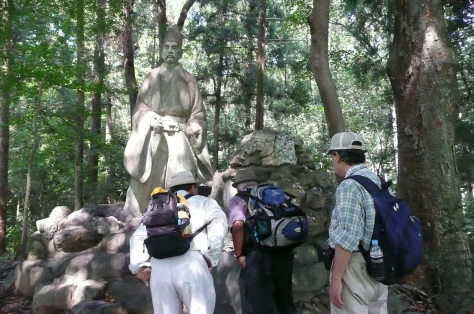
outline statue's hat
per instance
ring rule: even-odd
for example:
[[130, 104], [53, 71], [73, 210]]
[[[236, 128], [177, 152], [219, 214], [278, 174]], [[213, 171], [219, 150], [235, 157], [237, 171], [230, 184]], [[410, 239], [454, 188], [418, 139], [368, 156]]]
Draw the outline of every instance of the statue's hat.
[[163, 43], [164, 42], [170, 41], [175, 42], [180, 46], [182, 46], [183, 38], [181, 31], [181, 30], [178, 25], [175, 24], [169, 28], [165, 34]]

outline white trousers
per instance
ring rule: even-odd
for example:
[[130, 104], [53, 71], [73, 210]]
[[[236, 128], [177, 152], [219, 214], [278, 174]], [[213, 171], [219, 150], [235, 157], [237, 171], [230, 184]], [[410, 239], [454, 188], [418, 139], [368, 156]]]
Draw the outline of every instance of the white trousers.
[[387, 307], [388, 287], [385, 285], [376, 281], [370, 277], [366, 270], [366, 264], [361, 252], [353, 252], [350, 260], [343, 277], [342, 299], [346, 308], [340, 309], [331, 304], [331, 314], [387, 314]]
[[204, 258], [198, 251], [191, 250], [180, 256], [163, 259], [158, 259], [152, 258], [152, 270], [150, 284], [154, 314], [178, 314], [183, 313], [183, 304], [189, 314], [213, 314], [216, 299], [213, 281], [210, 271]]

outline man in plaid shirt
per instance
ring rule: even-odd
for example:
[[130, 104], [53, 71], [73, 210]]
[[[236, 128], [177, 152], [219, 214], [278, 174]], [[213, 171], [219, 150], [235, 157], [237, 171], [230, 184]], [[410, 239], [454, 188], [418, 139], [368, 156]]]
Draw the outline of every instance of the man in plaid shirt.
[[[328, 244], [335, 252], [330, 274], [330, 286], [329, 293], [331, 304], [331, 313], [352, 313], [356, 314], [365, 313], [387, 313], [387, 301], [388, 291], [387, 286], [376, 281], [366, 272], [366, 263], [362, 255], [358, 250], [359, 242], [363, 245], [364, 249], [368, 250], [374, 226], [375, 214], [373, 199], [363, 186], [354, 180], [343, 180], [336, 190], [336, 204], [331, 219]], [[358, 134], [351, 132], [336, 133], [332, 138], [329, 152], [332, 157], [332, 163], [336, 176], [342, 179], [354, 175], [361, 175], [370, 179], [380, 187], [380, 179], [365, 166], [365, 151], [362, 137]]]

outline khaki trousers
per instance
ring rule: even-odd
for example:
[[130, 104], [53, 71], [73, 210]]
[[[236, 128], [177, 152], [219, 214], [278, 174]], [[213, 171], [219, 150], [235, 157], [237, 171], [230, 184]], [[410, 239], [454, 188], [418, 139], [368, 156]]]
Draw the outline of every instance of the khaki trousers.
[[331, 313], [342, 314], [387, 314], [387, 307], [388, 287], [385, 285], [376, 281], [369, 276], [366, 270], [366, 264], [361, 252], [353, 252], [347, 268], [343, 276], [342, 285], [342, 299], [345, 305], [344, 309], [340, 309], [331, 304]]

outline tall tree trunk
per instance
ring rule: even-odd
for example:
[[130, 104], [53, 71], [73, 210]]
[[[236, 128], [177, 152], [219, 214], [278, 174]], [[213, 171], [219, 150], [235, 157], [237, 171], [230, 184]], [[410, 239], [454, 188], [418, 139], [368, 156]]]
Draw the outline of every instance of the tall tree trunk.
[[101, 132], [102, 100], [102, 92], [104, 88], [105, 65], [104, 44], [105, 20], [105, 0], [97, 0], [96, 7], [96, 27], [94, 57], [94, 81], [95, 89], [92, 95], [91, 108], [91, 136], [88, 165], [88, 179], [89, 183], [88, 188], [88, 199], [89, 203], [96, 203], [98, 199], [98, 193], [97, 189], [98, 177], [99, 145], [102, 141]]
[[166, 0], [156, 0], [156, 7], [157, 13], [156, 11], [157, 23], [158, 30], [159, 46], [159, 60], [158, 65], [160, 65], [163, 61], [162, 56], [163, 42], [164, 36], [166, 32], [167, 21], [166, 12]]
[[[111, 178], [112, 174], [111, 168], [113, 161], [109, 153], [104, 155], [105, 162], [105, 166], [103, 170], [104, 172], [104, 182], [106, 182], [106, 186], [105, 193], [102, 193], [100, 203], [104, 203], [110, 199], [111, 189], [109, 189], [109, 182], [111, 182]], [[106, 113], [105, 112], [106, 117], [105, 134], [105, 143], [110, 144], [112, 140], [113, 134], [112, 106], [111, 96], [107, 96], [107, 99], [104, 105], [105, 105]]]
[[111, 98], [109, 95], [105, 104], [106, 108], [106, 120], [105, 141], [106, 143], [110, 143], [112, 139], [113, 135], [113, 129], [112, 110], [112, 103]]
[[461, 203], [459, 179], [453, 150], [455, 142], [454, 128], [457, 117], [457, 108], [459, 101], [456, 74], [457, 60], [448, 41], [443, 14], [443, 2], [439, 0], [420, 0], [415, 2], [407, 0], [396, 0], [396, 9], [394, 37], [387, 68], [395, 100], [397, 119], [399, 162], [398, 185], [399, 195], [407, 200], [423, 224], [426, 247], [426, 256], [429, 260], [425, 264], [425, 274], [418, 274], [420, 278], [426, 278], [427, 283], [439, 297], [444, 313], [465, 312], [468, 308], [468, 295], [472, 286], [472, 275], [470, 254], [466, 236], [462, 229], [463, 217]]
[[6, 212], [8, 200], [8, 180], [9, 146], [10, 105], [10, 86], [11, 82], [10, 77], [10, 73], [11, 59], [13, 46], [12, 42], [11, 23], [11, 14], [13, 10], [13, 0], [0, 0], [0, 18], [2, 22], [0, 26], [0, 54], [6, 58], [0, 58], [0, 254], [6, 253]]
[[187, 14], [192, 6], [194, 4], [195, 0], [187, 0], [185, 4], [183, 6], [178, 20], [177, 25], [180, 29], [182, 29], [184, 25], [184, 23], [187, 17]]
[[84, 175], [83, 171], [84, 145], [84, 140], [85, 98], [84, 88], [85, 82], [84, 76], [85, 76], [86, 65], [84, 41], [84, 0], [77, 0], [76, 5], [76, 26], [77, 48], [76, 52], [77, 56], [76, 75], [76, 79], [78, 87], [76, 98], [77, 103], [76, 108], [75, 121], [76, 125], [75, 158], [75, 165], [74, 204], [75, 211], [83, 206], [83, 183]]
[[215, 89], [216, 102], [215, 103], [214, 127], [213, 134], [214, 138], [213, 157], [213, 168], [217, 171], [218, 167], [219, 155], [219, 148], [220, 138], [219, 134], [220, 132], [220, 114], [222, 106], [222, 93], [223, 71], [223, 64], [224, 56], [221, 51], [219, 54], [219, 60], [217, 70], [217, 77]]
[[330, 138], [334, 134], [345, 130], [345, 127], [341, 107], [338, 99], [336, 87], [333, 80], [329, 66], [328, 43], [329, 14], [330, 0], [313, 0], [313, 6], [311, 14], [308, 18], [308, 23], [310, 27], [311, 38], [310, 59], [310, 67], [318, 87], [322, 103], [323, 104]]
[[124, 24], [124, 28], [122, 36], [122, 46], [124, 57], [124, 64], [125, 82], [129, 98], [130, 114], [133, 115], [134, 108], [136, 100], [138, 93], [138, 88], [135, 75], [134, 58], [133, 26], [133, 12], [134, 0], [125, 0], [123, 9], [125, 18]]
[[266, 9], [267, 5], [266, 0], [261, 0], [259, 8], [258, 27], [257, 54], [257, 74], [256, 97], [256, 114], [255, 129], [260, 130], [264, 128], [264, 86], [265, 64], [265, 39], [266, 25], [265, 27], [266, 19]]
[[252, 30], [255, 20], [253, 15], [256, 9], [256, 4], [255, 0], [249, 1], [249, 6], [247, 16], [245, 20], [245, 27], [247, 34], [247, 45], [246, 64], [245, 77], [242, 79], [240, 81], [243, 86], [243, 94], [244, 92], [243, 102], [245, 113], [245, 131], [251, 132], [251, 125], [252, 117], [251, 113], [252, 105], [252, 98], [254, 94], [254, 83], [252, 79], [253, 75], [254, 61], [254, 53], [255, 49], [253, 40], [254, 36]]
[[39, 93], [36, 97], [34, 111], [35, 109], [34, 118], [32, 124], [32, 135], [33, 141], [29, 157], [28, 158], [28, 168], [26, 182], [25, 194], [23, 211], [22, 218], [23, 218], [22, 225], [22, 233], [20, 245], [17, 250], [17, 256], [24, 256], [25, 251], [26, 249], [29, 232], [31, 210], [30, 207], [31, 201], [31, 197], [33, 174], [33, 168], [35, 157], [37, 153], [39, 145], [40, 139], [40, 135], [38, 131], [38, 117], [40, 108], [41, 97]]

